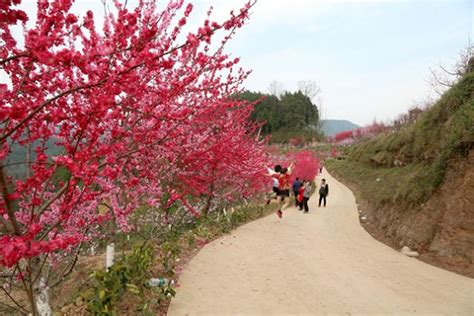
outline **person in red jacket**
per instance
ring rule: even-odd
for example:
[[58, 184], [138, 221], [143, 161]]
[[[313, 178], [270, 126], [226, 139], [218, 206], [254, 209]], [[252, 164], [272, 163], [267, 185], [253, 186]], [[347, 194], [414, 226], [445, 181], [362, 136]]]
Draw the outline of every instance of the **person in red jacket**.
[[285, 206], [285, 200], [287, 197], [289, 201], [290, 191], [290, 176], [292, 172], [294, 166], [293, 162], [288, 168], [282, 168], [281, 170], [278, 178], [279, 182], [279, 191], [278, 195], [282, 198], [281, 199], [279, 203], [279, 207], [276, 213], [279, 218], [282, 218], [282, 210], [288, 207], [289, 203]]
[[266, 204], [269, 204], [272, 198], [277, 199], [278, 199], [279, 185], [279, 175], [282, 168], [281, 165], [276, 165], [273, 170], [267, 167], [268, 172], [268, 176], [272, 177], [273, 183], [272, 192], [269, 193]]
[[[274, 171], [267, 167], [268, 172], [267, 175], [278, 181], [278, 189], [274, 189], [274, 193], [276, 190], [277, 196], [281, 198], [278, 202], [278, 209], [276, 213], [279, 218], [282, 218], [282, 209], [288, 208], [288, 205], [284, 205], [286, 198], [290, 196], [290, 176], [293, 170], [294, 164], [293, 163], [287, 168], [283, 168], [279, 165], [275, 166]], [[270, 200], [267, 200], [268, 205]]]

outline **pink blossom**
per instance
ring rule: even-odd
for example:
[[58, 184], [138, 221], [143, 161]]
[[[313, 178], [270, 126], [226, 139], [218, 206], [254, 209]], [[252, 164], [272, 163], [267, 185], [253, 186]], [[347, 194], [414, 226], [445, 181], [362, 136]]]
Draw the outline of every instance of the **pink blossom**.
[[[191, 14], [193, 6], [189, 3], [182, 14], [183, 1], [173, 1], [161, 12], [151, 3], [140, 2], [137, 8], [129, 9], [116, 2], [117, 10], [107, 17], [101, 33], [97, 31], [92, 11], [80, 18], [71, 12], [72, 0], [60, 1], [38, 1], [37, 24], [26, 26], [21, 46], [14, 38], [11, 26], [28, 20], [28, 14], [13, 7], [18, 1], [0, 1], [0, 38], [5, 45], [0, 47], [0, 59], [18, 56], [2, 64], [2, 69], [11, 81], [11, 87], [0, 85], [0, 129], [0, 161], [5, 162], [11, 155], [10, 143], [35, 150], [29, 162], [23, 162], [30, 172], [19, 180], [4, 174], [9, 191], [0, 198], [0, 214], [8, 224], [0, 237], [0, 265], [10, 267], [23, 260], [43, 255], [65, 256], [82, 241], [88, 238], [99, 238], [102, 226], [113, 220], [124, 232], [132, 229], [128, 221], [130, 215], [141, 206], [153, 206], [162, 211], [173, 204], [181, 206], [194, 216], [201, 216], [200, 205], [210, 197], [216, 201], [231, 201], [265, 191], [267, 179], [261, 174], [268, 159], [265, 142], [254, 138], [259, 126], [248, 121], [254, 105], [229, 98], [237, 92], [249, 73], [230, 71], [239, 60], [209, 46], [214, 31], [222, 26], [240, 27], [248, 17], [248, 5], [240, 14], [220, 23], [206, 20], [201, 27], [187, 35], [185, 44], [179, 41], [179, 31]], [[169, 193], [171, 197], [162, 205], [164, 195]], [[230, 31], [221, 30], [224, 37], [230, 37]], [[23, 80], [24, 73], [30, 74]]]

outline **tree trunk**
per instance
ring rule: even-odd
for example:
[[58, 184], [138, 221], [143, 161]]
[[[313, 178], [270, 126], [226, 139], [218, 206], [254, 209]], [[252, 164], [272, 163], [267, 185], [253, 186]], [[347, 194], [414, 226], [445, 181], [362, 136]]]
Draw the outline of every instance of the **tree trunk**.
[[201, 215], [204, 217], [207, 217], [209, 212], [210, 207], [212, 199], [212, 195], [209, 195], [207, 200], [206, 203], [201, 211]]
[[35, 299], [37, 314], [41, 316], [51, 316], [52, 314], [52, 310], [49, 303], [49, 296], [48, 291], [49, 289], [46, 283], [46, 278], [45, 276], [41, 276], [38, 283], [36, 290]]

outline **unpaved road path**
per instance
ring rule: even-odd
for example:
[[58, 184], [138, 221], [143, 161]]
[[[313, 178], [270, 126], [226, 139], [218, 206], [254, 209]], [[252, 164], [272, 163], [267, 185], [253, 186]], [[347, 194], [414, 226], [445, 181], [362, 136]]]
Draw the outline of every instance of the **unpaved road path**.
[[310, 214], [304, 214], [292, 208], [286, 210], [281, 220], [272, 215], [240, 227], [234, 232], [207, 245], [190, 261], [180, 278], [177, 295], [172, 301], [168, 315], [288, 315], [292, 314], [321, 315], [329, 314], [348, 315], [402, 315], [411, 314], [434, 315], [474, 315], [474, 280], [452, 273], [405, 256], [372, 238], [359, 224], [357, 207], [352, 192], [325, 172], [322, 173], [330, 185], [330, 194], [327, 208], [318, 208], [316, 195], [310, 199]]

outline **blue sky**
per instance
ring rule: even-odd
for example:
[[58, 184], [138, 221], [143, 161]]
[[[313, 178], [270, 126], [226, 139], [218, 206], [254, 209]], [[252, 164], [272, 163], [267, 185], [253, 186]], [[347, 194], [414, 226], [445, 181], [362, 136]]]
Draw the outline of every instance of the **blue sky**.
[[[453, 65], [460, 50], [467, 46], [469, 40], [473, 35], [474, 0], [258, 0], [248, 25], [239, 31], [227, 48], [227, 52], [240, 57], [242, 67], [254, 70], [244, 86], [249, 89], [266, 92], [271, 81], [281, 81], [286, 90], [296, 90], [298, 80], [313, 80], [322, 88], [323, 118], [347, 119], [361, 125], [369, 124], [373, 119], [387, 121], [394, 118], [417, 102], [434, 94], [429, 84], [430, 70], [440, 64], [447, 66]], [[191, 0], [195, 5], [191, 26], [197, 27], [205, 17], [205, 13], [210, 5], [214, 7], [214, 19], [218, 21], [225, 19], [231, 9], [238, 9], [247, 1], [243, 0]], [[73, 8], [76, 13], [83, 14], [90, 8], [100, 20], [103, 9], [100, 0], [76, 0]], [[24, 1], [22, 6], [33, 14], [36, 1]], [[138, 0], [128, 0], [129, 7], [136, 4]], [[166, 0], [159, 0], [158, 3], [166, 3]]]
[[316, 1], [278, 1], [260, 0], [248, 27], [239, 33], [229, 48], [233, 53], [242, 57], [243, 64], [254, 71], [246, 84], [249, 89], [265, 91], [272, 80], [282, 81], [287, 90], [295, 90], [298, 80], [314, 80], [322, 87], [323, 113], [326, 118], [345, 118], [362, 125], [369, 123], [375, 118], [379, 120], [388, 120], [395, 117], [418, 101], [433, 94], [429, 85], [430, 69], [440, 64], [448, 66], [454, 63], [460, 50], [466, 46], [473, 32], [473, 1], [466, 0], [436, 1], [388, 1]]

